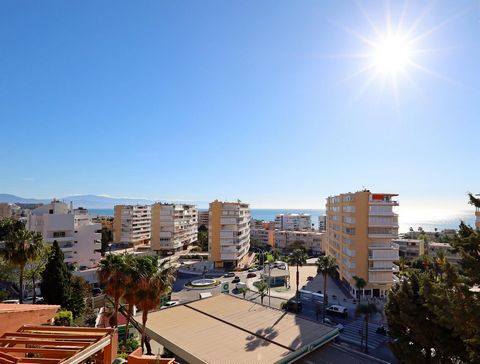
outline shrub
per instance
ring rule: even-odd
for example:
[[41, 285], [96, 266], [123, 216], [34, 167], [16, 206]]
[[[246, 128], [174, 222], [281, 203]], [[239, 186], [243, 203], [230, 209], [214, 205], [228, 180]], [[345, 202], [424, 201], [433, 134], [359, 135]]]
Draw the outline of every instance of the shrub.
[[63, 310], [56, 313], [54, 320], [54, 325], [57, 326], [71, 326], [73, 321], [73, 315], [71, 311], [65, 310]]

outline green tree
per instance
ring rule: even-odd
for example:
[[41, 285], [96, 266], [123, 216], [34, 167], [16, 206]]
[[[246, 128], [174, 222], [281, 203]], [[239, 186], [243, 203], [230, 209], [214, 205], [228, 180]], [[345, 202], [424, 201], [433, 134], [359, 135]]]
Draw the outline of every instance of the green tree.
[[64, 307], [68, 310], [72, 312], [74, 319], [78, 319], [85, 311], [85, 303], [89, 295], [91, 295], [91, 290], [89, 285], [83, 278], [76, 276], [70, 276], [70, 282], [68, 292], [68, 297], [65, 303]]
[[394, 340], [392, 347], [394, 354], [400, 361], [410, 363], [434, 362], [439, 363], [480, 363], [480, 336], [477, 331], [480, 326], [480, 296], [477, 291], [480, 281], [480, 231], [475, 230], [462, 222], [456, 235], [449, 242], [461, 258], [459, 262], [458, 269], [439, 257], [423, 264], [423, 258], [417, 262], [416, 267], [408, 269], [401, 282], [393, 286], [385, 310], [391, 335]]
[[36, 257], [27, 263], [25, 269], [25, 278], [31, 281], [32, 288], [33, 292], [33, 300], [32, 300], [35, 305], [36, 301], [36, 288], [37, 282], [41, 281], [43, 271], [45, 269], [49, 254], [50, 246], [42, 242], [40, 248], [39, 246], [39, 251]]
[[355, 283], [355, 287], [357, 292], [357, 297], [360, 305], [361, 301], [361, 295], [360, 291], [364, 289], [365, 288], [367, 284], [366, 280], [362, 278], [355, 275], [355, 276], [351, 277], [354, 279]]
[[117, 327], [118, 323], [117, 316], [118, 314], [120, 301], [125, 292], [125, 273], [126, 269], [125, 260], [125, 255], [109, 254], [100, 261], [98, 273], [99, 282], [104, 288], [105, 293], [113, 299], [114, 305], [114, 314], [112, 326]]
[[199, 229], [198, 234], [197, 243], [201, 250], [202, 251], [207, 252], [208, 250], [208, 231], [200, 231]]
[[13, 218], [3, 218], [1, 219], [0, 220], [0, 241], [4, 241], [8, 238], [7, 237], [20, 230], [24, 230], [24, 224], [20, 221]]
[[371, 303], [367, 303], [365, 304], [359, 304], [356, 309], [355, 312], [356, 317], [360, 317], [358, 316], [362, 315], [364, 316], [365, 330], [365, 353], [368, 353], [368, 325], [370, 318], [374, 315], [378, 313], [380, 313], [380, 311], [375, 304]]
[[42, 295], [46, 303], [51, 304], [58, 304], [65, 308], [70, 292], [71, 273], [64, 261], [64, 257], [63, 253], [59, 247], [57, 241], [54, 241], [50, 249], [46, 266], [42, 273], [42, 278], [41, 287]]
[[268, 285], [266, 282], [262, 281], [257, 284], [256, 285], [259, 294], [260, 296], [262, 306], [263, 304], [264, 298], [267, 294], [268, 290]]
[[246, 287], [242, 287], [237, 291], [243, 295], [243, 299], [247, 298], [246, 297], [246, 293], [248, 292], [248, 288]]
[[327, 301], [327, 280], [328, 276], [335, 273], [338, 267], [335, 257], [326, 255], [318, 258], [317, 263], [317, 273], [322, 274], [323, 278], [324, 285], [323, 296], [323, 311], [322, 320], [324, 323], [325, 319]]
[[40, 234], [32, 233], [24, 229], [17, 230], [9, 234], [5, 242], [5, 246], [3, 252], [3, 256], [5, 260], [19, 269], [20, 303], [23, 303], [24, 295], [24, 272], [26, 264], [37, 257], [41, 249], [42, 243], [42, 238]]
[[136, 305], [142, 312], [141, 346], [143, 351], [145, 340], [145, 329], [149, 311], [159, 306], [162, 297], [170, 292], [172, 284], [175, 278], [175, 268], [167, 261], [163, 261], [160, 265], [153, 270], [149, 270], [142, 272], [141, 276], [138, 282], [136, 290]]
[[296, 249], [289, 255], [288, 260], [289, 265], [295, 265], [296, 267], [296, 296], [297, 310], [299, 306], [299, 266], [303, 266], [306, 262], [308, 257], [303, 249]]

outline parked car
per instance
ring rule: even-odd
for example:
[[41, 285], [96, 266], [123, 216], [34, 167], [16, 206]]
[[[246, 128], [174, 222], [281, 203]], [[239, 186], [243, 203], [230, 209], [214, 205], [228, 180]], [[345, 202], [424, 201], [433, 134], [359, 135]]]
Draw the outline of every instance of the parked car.
[[343, 331], [344, 327], [341, 323], [336, 323], [331, 320], [332, 319], [327, 318], [326, 317], [324, 322], [329, 325], [336, 327], [339, 331]]
[[256, 272], [257, 271], [257, 267], [253, 267], [249, 269], [248, 268], [248, 272]]
[[[31, 304], [33, 303], [33, 296], [29, 296], [24, 299], [24, 303]], [[44, 300], [42, 296], [36, 296], [36, 304], [43, 304], [44, 302]]]
[[307, 279], [307, 281], [311, 281], [315, 278], [312, 276], [308, 276]]
[[325, 310], [328, 312], [332, 314], [333, 314], [346, 317], [348, 316], [348, 310], [346, 307], [338, 305], [331, 305]]
[[163, 305], [162, 304], [161, 309], [163, 309], [171, 307], [179, 304], [179, 301], [168, 301]]
[[291, 312], [298, 312], [302, 310], [302, 302], [300, 301], [298, 302], [298, 306], [297, 308], [297, 303], [295, 299], [291, 299], [284, 304], [283, 308], [288, 311]]
[[3, 300], [2, 303], [9, 304], [18, 304], [20, 303], [19, 299], [6, 299], [8, 300]]
[[234, 280], [233, 278], [232, 283], [236, 283], [240, 282], [240, 278], [238, 276], [234, 276]]
[[256, 274], [252, 272], [251, 272], [247, 274], [247, 278], [252, 278], [256, 277]]
[[223, 275], [224, 278], [228, 278], [235, 277], [235, 273], [233, 272], [229, 272]]
[[264, 266], [263, 265], [259, 265], [257, 268], [258, 271], [260, 271], [264, 269]]

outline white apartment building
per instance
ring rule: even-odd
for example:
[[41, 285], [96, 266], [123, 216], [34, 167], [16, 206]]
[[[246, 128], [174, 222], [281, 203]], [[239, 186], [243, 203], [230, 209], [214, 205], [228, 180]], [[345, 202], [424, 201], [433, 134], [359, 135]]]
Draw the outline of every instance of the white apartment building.
[[312, 228], [311, 217], [309, 214], [280, 214], [275, 216], [275, 228], [279, 230], [309, 230]]
[[101, 224], [92, 222], [87, 210], [82, 208], [74, 210], [66, 204], [57, 200], [53, 200], [50, 204], [43, 205], [37, 208], [32, 210], [28, 217], [26, 225], [27, 229], [34, 232], [40, 233], [46, 243], [50, 243], [57, 242], [64, 255], [64, 262], [74, 264], [79, 267], [84, 267], [88, 268], [96, 266], [101, 258]]
[[326, 219], [326, 215], [322, 215], [318, 217], [318, 230], [321, 231], [326, 231], [327, 223]]
[[114, 242], [127, 244], [130, 246], [134, 246], [143, 244], [147, 244], [150, 242], [151, 232], [151, 205], [116, 205], [114, 208]]
[[399, 257], [403, 257], [407, 259], [411, 259], [416, 258], [427, 253], [424, 240], [418, 239], [395, 239], [391, 242], [397, 245], [399, 249]]
[[217, 200], [210, 203], [209, 214], [209, 260], [214, 262], [215, 267], [233, 268], [242, 267], [247, 264], [246, 259], [250, 246], [250, 209], [248, 204], [239, 202], [222, 202]]
[[326, 233], [315, 231], [316, 230], [308, 231], [276, 230], [275, 231], [275, 247], [281, 250], [288, 250], [292, 248], [296, 244], [301, 244], [310, 254], [315, 255], [325, 252], [325, 249], [323, 241], [325, 234]]
[[194, 205], [180, 204], [157, 203], [152, 205], [151, 210], [151, 249], [159, 253], [174, 253], [180, 251], [185, 250], [195, 242], [197, 241], [198, 225], [198, 210]]

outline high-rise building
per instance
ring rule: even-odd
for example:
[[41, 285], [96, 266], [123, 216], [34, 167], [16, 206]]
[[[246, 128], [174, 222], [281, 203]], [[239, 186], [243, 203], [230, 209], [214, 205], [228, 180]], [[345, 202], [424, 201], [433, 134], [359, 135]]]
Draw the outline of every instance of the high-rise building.
[[64, 255], [64, 261], [81, 267], [89, 268], [97, 265], [101, 258], [101, 224], [97, 223], [93, 223], [86, 209], [81, 208], [73, 210], [71, 206], [57, 200], [53, 200], [50, 204], [43, 205], [37, 208], [32, 210], [28, 217], [26, 226], [28, 230], [35, 232], [40, 233], [46, 243], [50, 243], [57, 242]]
[[198, 227], [204, 226], [204, 227], [208, 229], [209, 223], [209, 211], [207, 210], [205, 211], [198, 211]]
[[151, 211], [151, 249], [157, 252], [172, 253], [187, 249], [192, 244], [197, 241], [198, 225], [198, 210], [194, 205], [161, 203], [152, 204]]
[[250, 210], [248, 204], [239, 202], [223, 202], [216, 200], [210, 203], [209, 212], [209, 260], [214, 262], [215, 267], [233, 268], [242, 267], [248, 264], [248, 253], [250, 246]]
[[326, 231], [326, 215], [320, 215], [318, 218], [318, 230], [321, 231]]
[[393, 262], [399, 259], [398, 245], [392, 244], [392, 239], [398, 238], [398, 215], [393, 211], [393, 207], [398, 206], [398, 202], [394, 198], [399, 195], [387, 193], [371, 193], [368, 189], [354, 193], [347, 193], [336, 196], [328, 197], [326, 206], [327, 216], [327, 240], [326, 253], [335, 256], [337, 261], [340, 278], [350, 286], [352, 292], [356, 294], [353, 276], [357, 276], [366, 280], [367, 284], [363, 294], [370, 296], [385, 296], [393, 282]]
[[309, 214], [278, 214], [275, 218], [276, 229], [281, 230], [308, 230], [312, 228], [311, 217]]
[[116, 205], [114, 208], [114, 243], [124, 243], [130, 246], [134, 246], [142, 244], [146, 244], [150, 242], [151, 230], [151, 205]]

